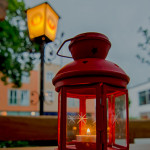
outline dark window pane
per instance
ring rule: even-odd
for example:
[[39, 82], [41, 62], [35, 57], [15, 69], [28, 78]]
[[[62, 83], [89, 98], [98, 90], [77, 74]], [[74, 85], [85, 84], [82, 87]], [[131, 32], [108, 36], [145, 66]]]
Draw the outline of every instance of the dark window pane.
[[14, 104], [17, 104], [17, 91], [14, 91]]
[[12, 91], [10, 91], [10, 104], [12, 104]]
[[150, 104], [150, 90], [148, 90], [148, 102], [146, 103]]
[[143, 105], [146, 104], [146, 91], [141, 91], [143, 92], [139, 92], [139, 105]]

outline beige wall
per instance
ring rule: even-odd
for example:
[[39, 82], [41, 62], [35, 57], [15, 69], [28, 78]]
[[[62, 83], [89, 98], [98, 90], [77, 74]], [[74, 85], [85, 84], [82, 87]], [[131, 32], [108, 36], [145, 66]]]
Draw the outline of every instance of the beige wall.
[[[55, 76], [58, 71], [59, 69], [60, 71], [60, 67], [59, 65], [51, 64], [45, 64], [44, 69], [44, 82], [45, 80], [44, 85], [44, 89], [45, 93], [48, 89], [48, 91], [53, 91], [54, 93], [54, 100], [53, 102], [47, 101], [45, 99], [44, 104], [44, 112], [58, 112], [58, 94], [59, 93], [55, 92], [55, 88], [53, 84], [52, 85], [52, 80], [47, 80], [47, 74], [48, 72], [52, 72], [53, 73], [53, 77]], [[40, 73], [40, 66], [39, 68], [39, 75]], [[40, 80], [40, 74], [39, 76], [39, 82]], [[40, 92], [40, 88], [39, 89], [39, 94]], [[40, 83], [39, 86], [40, 87]]]
[[[45, 72], [44, 76], [45, 80], [44, 84], [45, 92], [48, 90], [50, 90], [54, 92], [54, 101], [51, 103], [50, 103], [46, 101], [44, 103], [44, 112], [58, 112], [58, 94], [59, 93], [55, 92], [55, 88], [53, 84], [52, 85], [52, 81], [47, 81], [47, 77], [46, 76], [47, 72], [52, 72], [54, 73], [54, 77], [58, 71], [59, 71], [61, 67], [58, 65], [52, 64], [46, 65], [45, 63], [44, 70], [45, 68], [44, 74]], [[88, 113], [95, 113], [95, 101], [93, 100], [87, 100], [86, 105], [86, 109]], [[71, 106], [73, 107], [69, 107], [67, 108], [69, 112], [78, 112], [79, 110], [79, 108], [75, 106]], [[39, 72], [40, 74], [40, 71]], [[39, 76], [40, 78], [40, 75]], [[40, 82], [40, 79], [39, 80]]]

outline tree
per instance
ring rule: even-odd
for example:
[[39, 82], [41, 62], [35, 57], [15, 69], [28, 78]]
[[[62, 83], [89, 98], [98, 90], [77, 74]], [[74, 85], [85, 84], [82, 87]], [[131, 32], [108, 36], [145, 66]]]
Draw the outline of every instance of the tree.
[[149, 30], [142, 27], [139, 28], [139, 33], [141, 33], [143, 37], [143, 41], [139, 43], [138, 42], [138, 47], [142, 50], [142, 54], [138, 54], [136, 55], [139, 60], [143, 63], [146, 63], [150, 65], [150, 58], [149, 60], [150, 54], [150, 35]]
[[25, 5], [23, 1], [24, 0], [8, 0], [8, 4], [7, 15], [4, 21], [0, 22], [0, 78], [6, 85], [8, 82], [8, 78], [13, 82], [15, 87], [20, 87], [21, 85], [21, 79], [24, 74], [28, 74], [29, 76], [30, 71], [33, 69], [34, 65], [35, 55], [40, 52], [39, 51], [39, 46], [36, 44], [31, 43], [28, 34], [26, 19]]

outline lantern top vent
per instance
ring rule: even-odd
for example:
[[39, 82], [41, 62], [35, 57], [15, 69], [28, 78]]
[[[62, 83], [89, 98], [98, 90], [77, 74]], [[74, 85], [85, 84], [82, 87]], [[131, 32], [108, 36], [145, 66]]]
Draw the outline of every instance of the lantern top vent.
[[86, 58], [96, 58], [105, 59], [111, 46], [111, 44], [108, 38], [104, 35], [100, 33], [93, 32], [89, 32], [87, 33], [83, 33], [78, 35], [73, 38], [72, 39], [70, 44], [69, 45], [69, 49], [74, 60], [76, 60]]

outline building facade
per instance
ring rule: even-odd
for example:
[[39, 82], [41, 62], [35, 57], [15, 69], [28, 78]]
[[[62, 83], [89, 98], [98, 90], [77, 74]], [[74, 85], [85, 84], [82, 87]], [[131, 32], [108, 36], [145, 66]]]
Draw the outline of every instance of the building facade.
[[25, 77], [27, 76], [22, 77], [22, 83], [23, 83], [21, 88], [13, 88], [13, 84], [9, 80], [10, 84], [6, 85], [1, 81], [0, 82], [0, 114], [3, 115], [36, 115], [38, 112], [38, 104], [34, 105], [33, 100], [36, 101], [37, 101], [37, 96], [35, 100], [34, 95], [31, 94], [33, 91], [38, 92], [38, 71], [34, 71], [36, 70], [32, 71], [31, 70], [30, 77]]
[[[52, 83], [52, 80], [54, 76], [55, 76], [58, 71], [59, 69], [60, 71], [60, 66], [58, 65], [50, 64], [46, 65], [48, 64], [45, 64], [44, 79], [45, 77], [44, 88], [45, 97], [44, 106], [44, 115], [57, 115], [58, 109], [58, 94], [59, 93], [55, 92], [55, 88]], [[40, 82], [40, 79], [39, 80]]]
[[142, 118], [146, 119], [150, 118], [150, 81], [147, 82], [142, 84], [129, 88], [129, 98], [131, 103], [129, 109], [129, 117], [132, 118], [137, 118], [135, 119]]
[[[39, 66], [36, 70], [32, 70], [30, 73], [30, 77], [24, 76], [22, 78], [22, 87], [20, 88], [13, 88], [13, 85], [10, 80], [10, 84], [6, 85], [1, 81], [0, 82], [0, 115], [17, 115], [30, 116], [34, 116], [39, 115], [39, 106], [40, 82], [40, 68]], [[60, 69], [60, 65], [50, 64], [49, 65], [45, 64], [44, 69], [45, 69], [44, 74], [44, 93], [45, 97], [44, 106], [44, 115], [57, 115], [58, 107], [58, 101], [57, 94], [53, 85], [52, 84], [52, 79], [58, 71]]]

